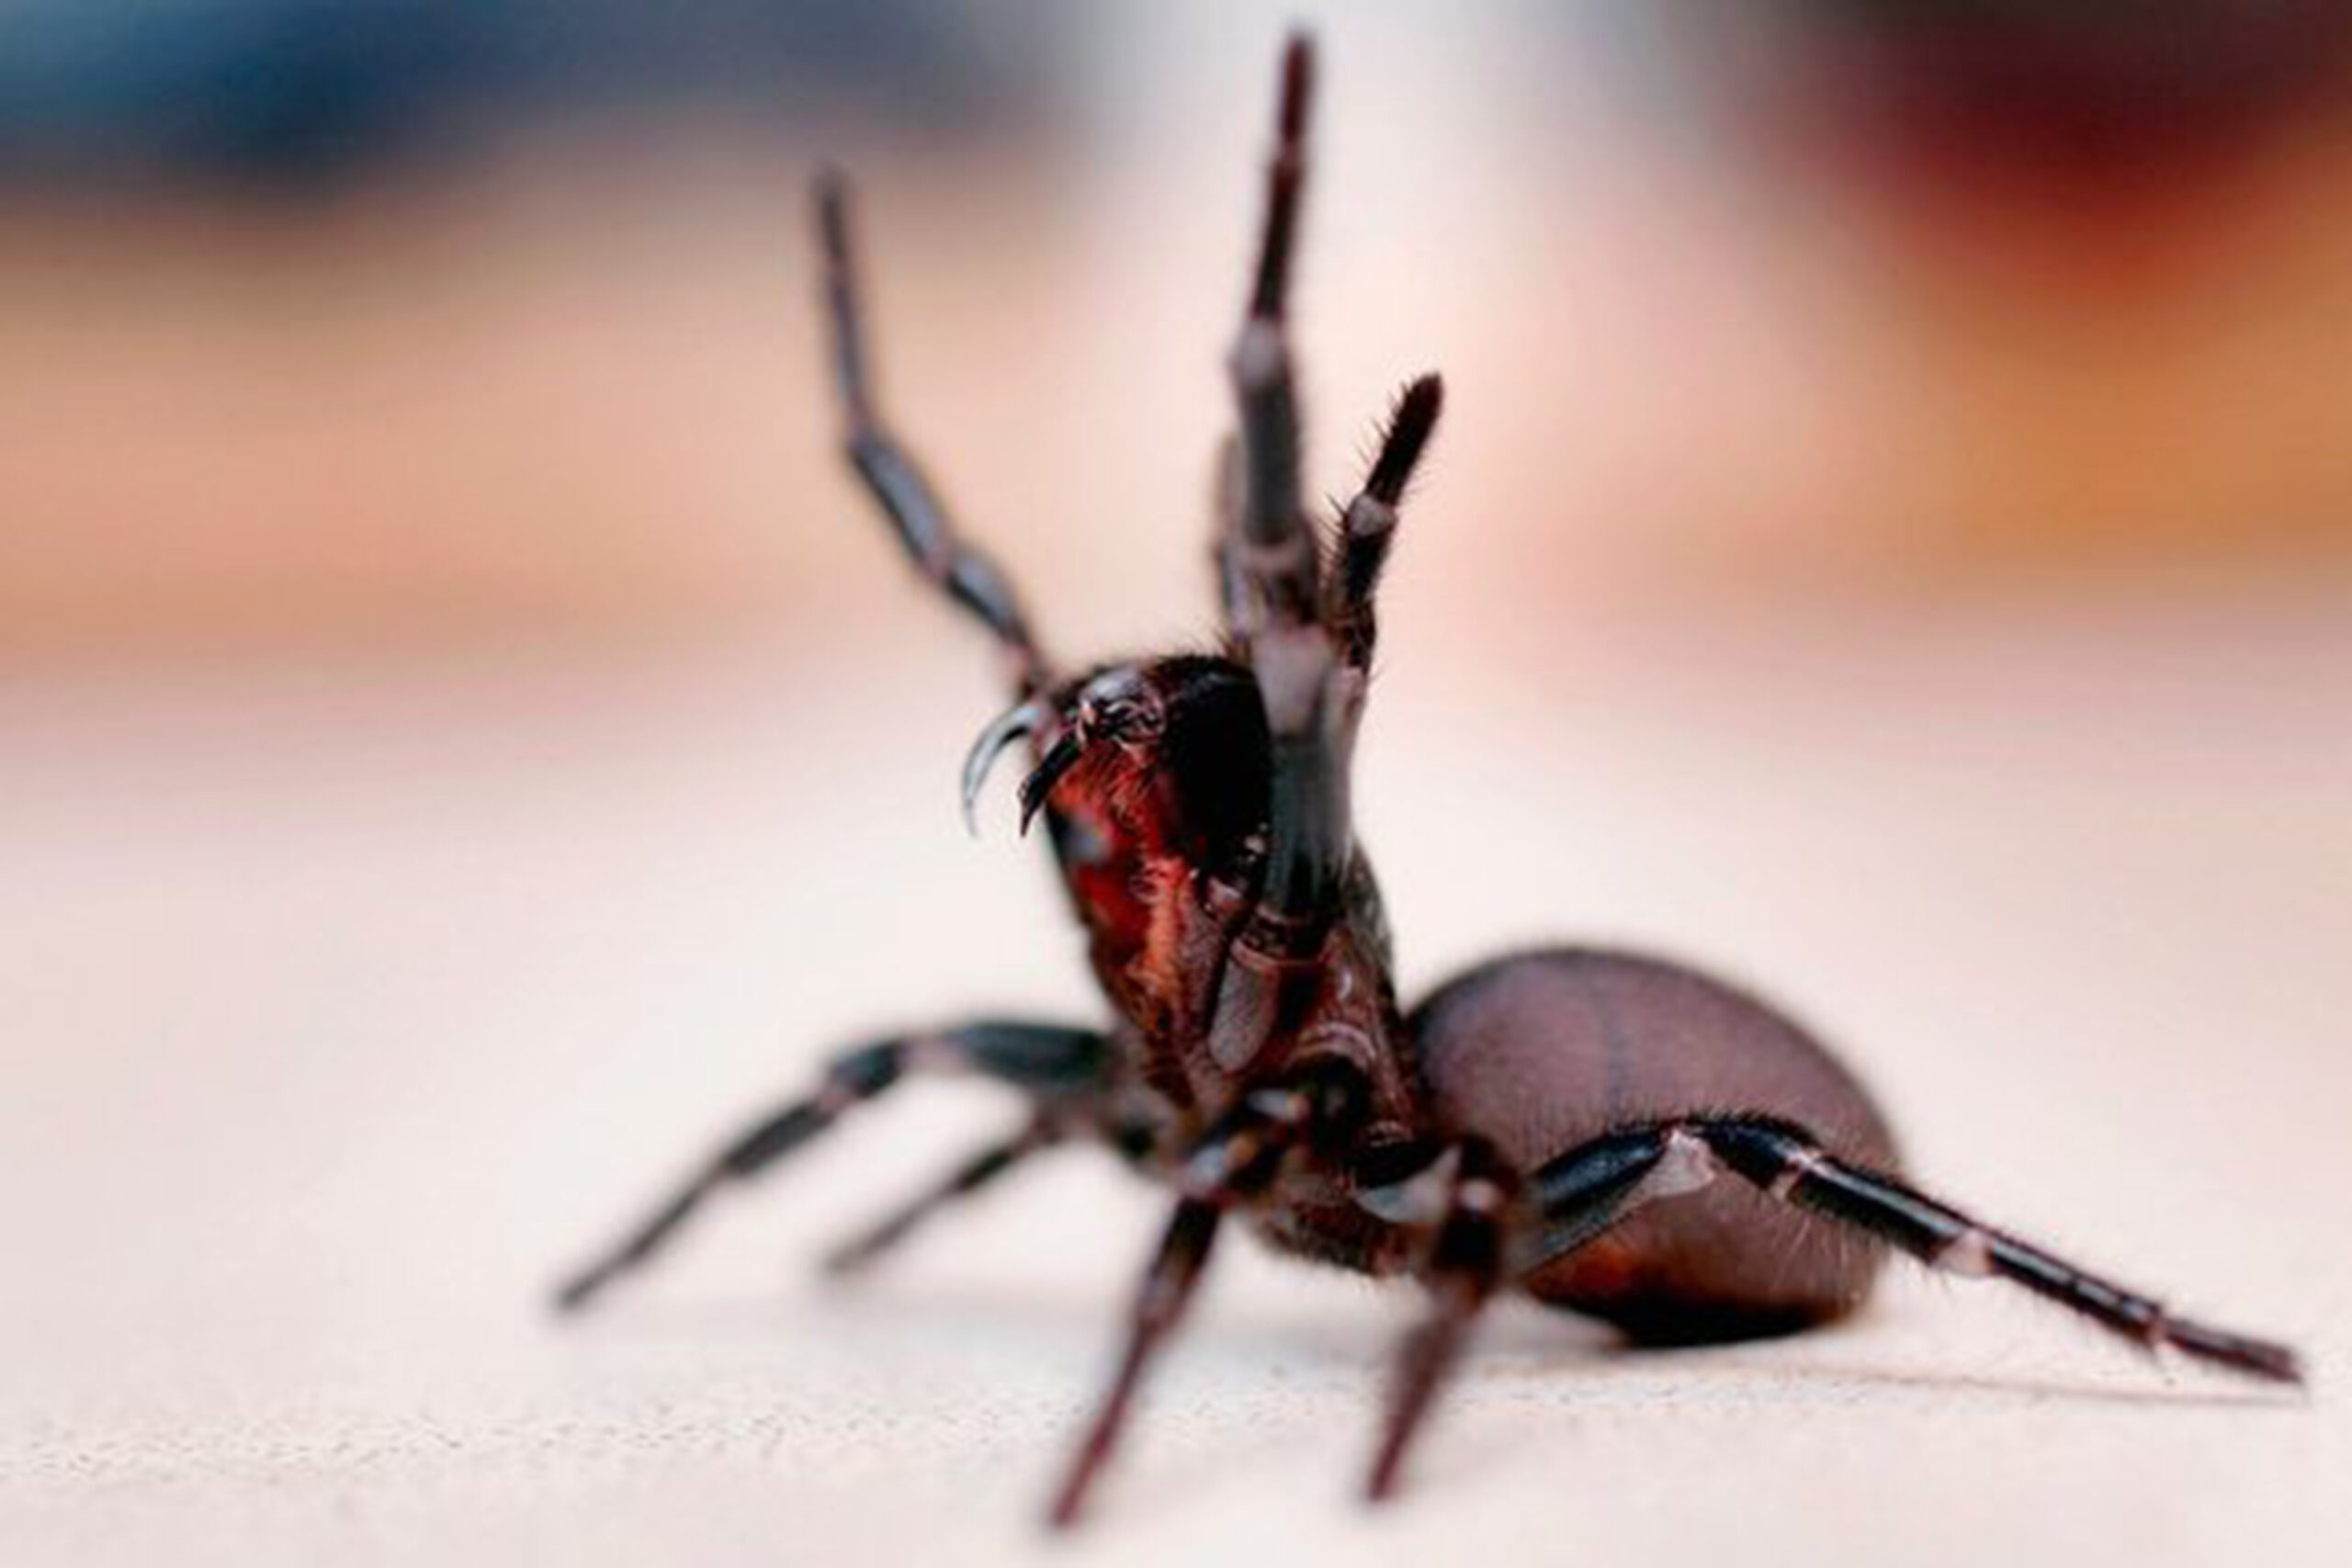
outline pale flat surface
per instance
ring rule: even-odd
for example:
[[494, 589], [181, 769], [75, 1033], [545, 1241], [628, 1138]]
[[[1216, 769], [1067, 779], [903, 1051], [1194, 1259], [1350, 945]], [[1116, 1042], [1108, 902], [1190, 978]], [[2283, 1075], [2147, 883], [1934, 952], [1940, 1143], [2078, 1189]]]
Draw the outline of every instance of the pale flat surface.
[[[913, 640], [857, 660], [775, 647], [687, 660], [57, 681], [0, 690], [0, 1561], [11, 1564], [996, 1562], [1043, 1556], [1035, 1516], [1098, 1377], [1157, 1200], [1091, 1158], [1069, 1157], [944, 1225], [856, 1291], [824, 1290], [806, 1267], [820, 1244], [1010, 1117], [974, 1085], [909, 1092], [696, 1230], [668, 1269], [571, 1328], [540, 1315], [542, 1288], [710, 1139], [865, 1029], [986, 1006], [1087, 1015], [1076, 945], [1001, 795], [972, 844], [951, 809], [954, 760], [989, 701], [956, 634], [893, 581], [872, 602]], [[2301, 1342], [2317, 1371], [2309, 1401], [2140, 1361], [1999, 1289], [1904, 1281], [1859, 1323], [1809, 1341], [1646, 1357], [1532, 1311], [1500, 1314], [1417, 1457], [1408, 1500], [1376, 1516], [1351, 1500], [1404, 1297], [1229, 1250], [1077, 1549], [1087, 1561], [2340, 1563], [2352, 1550], [2346, 1020], [2352, 1017], [2352, 633], [2330, 603], [1816, 648], [1738, 642], [1670, 661], [1577, 654], [1538, 680], [1508, 628], [1448, 648], [1408, 609], [1364, 760], [1363, 806], [1416, 989], [1481, 951], [1555, 933], [1662, 945], [1757, 981], [1844, 1046], [1888, 1100], [1921, 1173], [1987, 1214], [2224, 1320]]]

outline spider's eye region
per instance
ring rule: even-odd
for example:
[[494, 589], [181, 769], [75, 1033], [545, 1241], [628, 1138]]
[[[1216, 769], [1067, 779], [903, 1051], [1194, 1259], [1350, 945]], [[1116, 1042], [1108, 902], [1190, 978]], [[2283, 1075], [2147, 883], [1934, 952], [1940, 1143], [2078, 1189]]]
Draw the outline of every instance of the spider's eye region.
[[1132, 671], [1116, 671], [1099, 678], [1080, 694], [1071, 723], [1078, 734], [1086, 741], [1107, 740], [1128, 745], [1157, 739], [1166, 727], [1161, 703]]
[[1138, 702], [1125, 701], [1105, 705], [1091, 714], [1082, 715], [1080, 723], [1092, 736], [1123, 743], [1131, 743], [1149, 739], [1160, 732], [1159, 714], [1157, 706]]

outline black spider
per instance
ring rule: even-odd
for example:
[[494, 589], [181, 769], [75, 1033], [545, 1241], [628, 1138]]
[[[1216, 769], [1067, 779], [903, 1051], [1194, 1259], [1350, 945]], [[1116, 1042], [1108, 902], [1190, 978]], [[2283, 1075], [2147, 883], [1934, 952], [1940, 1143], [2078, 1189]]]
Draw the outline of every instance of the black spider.
[[1529, 952], [1477, 966], [1400, 1010], [1376, 882], [1350, 829], [1348, 773], [1374, 641], [1374, 596], [1406, 485], [1441, 412], [1434, 376], [1405, 389], [1367, 479], [1327, 547], [1304, 510], [1284, 299], [1301, 186], [1312, 52], [1297, 39], [1285, 53], [1260, 261], [1230, 367], [1239, 412], [1216, 548], [1227, 649], [1056, 672], [995, 566], [959, 538], [933, 491], [874, 410], [851, 265], [847, 195], [836, 178], [820, 181], [817, 205], [848, 456], [924, 575], [995, 634], [1019, 697], [978, 739], [964, 772], [967, 811], [992, 759], [1025, 739], [1034, 763], [1020, 789], [1023, 826], [1042, 813], [1114, 1018], [1106, 1031], [994, 1020], [881, 1040], [836, 1057], [817, 1091], [750, 1128], [559, 1299], [575, 1308], [658, 1249], [710, 1190], [763, 1170], [912, 1071], [963, 1068], [1001, 1080], [1027, 1098], [1030, 1121], [831, 1255], [837, 1270], [865, 1263], [933, 1212], [1065, 1137], [1099, 1138], [1176, 1190], [1174, 1212], [1134, 1303], [1117, 1372], [1051, 1506], [1055, 1524], [1071, 1523], [1112, 1449], [1142, 1374], [1183, 1313], [1225, 1216], [1239, 1213], [1278, 1248], [1373, 1274], [1411, 1276], [1427, 1289], [1430, 1313], [1406, 1343], [1367, 1489], [1386, 1496], [1410, 1438], [1480, 1308], [1505, 1288], [1607, 1320], [1643, 1343], [1723, 1340], [1789, 1332], [1849, 1314], [1866, 1295], [1886, 1245], [1953, 1274], [2004, 1277], [2146, 1348], [2165, 1346], [2261, 1379], [2300, 1380], [2292, 1350], [2191, 1321], [1925, 1195], [1899, 1177], [1891, 1134], [1863, 1088], [1805, 1032], [1753, 997], [1654, 959], [1569, 948]]

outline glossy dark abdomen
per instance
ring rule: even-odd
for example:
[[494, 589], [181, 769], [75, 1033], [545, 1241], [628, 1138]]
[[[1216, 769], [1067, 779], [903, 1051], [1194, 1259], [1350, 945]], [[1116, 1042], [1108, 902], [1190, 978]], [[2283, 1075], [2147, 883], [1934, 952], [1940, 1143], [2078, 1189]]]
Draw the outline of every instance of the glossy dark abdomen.
[[[1800, 1028], [1744, 992], [1668, 963], [1611, 953], [1549, 949], [1497, 961], [1460, 975], [1426, 1000], [1408, 1021], [1420, 1072], [1442, 1125], [1486, 1135], [1525, 1171], [1614, 1126], [1699, 1112], [1760, 1111], [1803, 1123], [1833, 1155], [1890, 1172], [1896, 1165], [1891, 1134], [1860, 1085]], [[1536, 1269], [1521, 1282], [1536, 1298], [1608, 1320], [1636, 1339], [1666, 1344], [1788, 1332], [1845, 1314], [1865, 1297], [1880, 1260], [1876, 1247], [1725, 1176], [1702, 1190], [1657, 1201], [1586, 1247]]]

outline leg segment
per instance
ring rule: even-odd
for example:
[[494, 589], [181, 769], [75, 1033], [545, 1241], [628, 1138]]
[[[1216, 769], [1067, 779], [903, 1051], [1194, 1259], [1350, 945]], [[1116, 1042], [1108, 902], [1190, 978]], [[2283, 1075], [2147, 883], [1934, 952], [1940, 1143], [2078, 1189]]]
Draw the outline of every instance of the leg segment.
[[1310, 945], [1319, 931], [1306, 931], [1333, 905], [1349, 852], [1344, 775], [1329, 728], [1333, 706], [1328, 694], [1337, 669], [1330, 639], [1319, 618], [1321, 566], [1317, 544], [1301, 506], [1299, 435], [1284, 317], [1299, 200], [1305, 175], [1304, 135], [1312, 84], [1312, 51], [1304, 37], [1294, 37], [1283, 57], [1276, 153], [1270, 166], [1264, 229], [1250, 308], [1230, 360], [1238, 413], [1241, 477], [1238, 526], [1227, 547], [1241, 615], [1235, 631], [1261, 688], [1271, 733], [1270, 842], [1261, 894], [1260, 942], [1280, 948]]
[[1157, 1352], [1180, 1322], [1210, 1254], [1222, 1216], [1228, 1208], [1266, 1192], [1294, 1149], [1337, 1146], [1361, 1122], [1366, 1100], [1364, 1085], [1352, 1069], [1334, 1066], [1280, 1087], [1252, 1092], [1214, 1124], [1188, 1154], [1180, 1170], [1181, 1197], [1130, 1309], [1127, 1336], [1116, 1370], [1052, 1506], [1048, 1521], [1058, 1529], [1076, 1523], [1095, 1478], [1111, 1457], [1141, 1381]]
[[1382, 435], [1378, 455], [1363, 486], [1343, 513], [1336, 573], [1325, 614], [1348, 667], [1360, 672], [1368, 669], [1376, 638], [1374, 596], [1392, 543], [1402, 495], [1435, 427], [1442, 401], [1442, 385], [1436, 376], [1425, 376], [1410, 383], [1401, 395]]
[[983, 1190], [1035, 1155], [1065, 1142], [1074, 1130], [1092, 1133], [1129, 1163], [1141, 1166], [1159, 1145], [1158, 1123], [1134, 1116], [1112, 1114], [1090, 1097], [1072, 1106], [1063, 1101], [1039, 1110], [1021, 1132], [982, 1146], [937, 1181], [830, 1251], [823, 1261], [826, 1271], [838, 1277], [857, 1272], [894, 1247], [940, 1210]]
[[888, 430], [874, 407], [859, 300], [854, 275], [847, 186], [836, 174], [820, 176], [816, 193], [837, 391], [846, 427], [843, 444], [851, 462], [892, 524], [903, 547], [925, 577], [991, 632], [1004, 649], [1016, 684], [1024, 695], [1035, 694], [1050, 682], [1015, 593], [990, 558], [959, 537], [941, 500], [913, 458]]
[[1394, 1495], [1403, 1458], [1442, 1381], [1459, 1356], [1471, 1325], [1504, 1277], [1510, 1210], [1518, 1183], [1502, 1161], [1483, 1142], [1458, 1145], [1456, 1172], [1443, 1215], [1435, 1227], [1419, 1271], [1432, 1296], [1430, 1315], [1408, 1338], [1400, 1354], [1385, 1427], [1367, 1482], [1367, 1498], [1377, 1502]]
[[971, 1070], [1003, 1081], [1045, 1102], [1077, 1107], [1099, 1087], [1108, 1061], [1107, 1043], [1094, 1032], [1031, 1023], [990, 1021], [967, 1024], [934, 1034], [888, 1038], [843, 1053], [831, 1061], [816, 1093], [786, 1105], [744, 1131], [703, 1164], [676, 1191], [608, 1253], [571, 1279], [558, 1292], [556, 1305], [569, 1312], [584, 1306], [614, 1280], [642, 1266], [662, 1248], [714, 1190], [756, 1175], [827, 1131], [843, 1111], [892, 1088], [909, 1068]]
[[2167, 1347], [2241, 1373], [2277, 1381], [2301, 1382], [2300, 1360], [2291, 1348], [2171, 1315], [2161, 1303], [2117, 1285], [1970, 1217], [1890, 1176], [1864, 1169], [1830, 1156], [1803, 1129], [1773, 1117], [1738, 1116], [1678, 1119], [1615, 1131], [1563, 1154], [1538, 1171], [1532, 1181], [1542, 1220], [1533, 1246], [1511, 1261], [1521, 1274], [1594, 1238], [1644, 1202], [1703, 1185], [1720, 1169], [1728, 1169], [1772, 1198], [1860, 1229], [1931, 1267], [1966, 1277], [1998, 1277], [2010, 1280], [2148, 1349]]
[[1058, 1529], [1076, 1523], [1093, 1481], [1112, 1453], [1148, 1363], [1180, 1321], [1209, 1257], [1223, 1213], [1223, 1195], [1183, 1198], [1174, 1212], [1131, 1308], [1127, 1337], [1114, 1376], [1052, 1506], [1048, 1522]]
[[925, 1189], [828, 1252], [822, 1264], [829, 1274], [843, 1276], [858, 1272], [900, 1243], [934, 1213], [989, 1186], [1034, 1154], [1057, 1143], [1061, 1135], [1050, 1119], [1039, 1116], [1020, 1133], [983, 1146], [931, 1187]]
[[1293, 37], [1283, 57], [1275, 155], [1269, 166], [1264, 225], [1248, 311], [1228, 364], [1238, 401], [1240, 445], [1238, 526], [1226, 547], [1228, 564], [1239, 579], [1242, 623], [1231, 629], [1246, 638], [1261, 624], [1295, 624], [1314, 619], [1319, 564], [1314, 538], [1301, 507], [1300, 443], [1285, 321], [1287, 289], [1305, 167], [1304, 134], [1312, 85], [1312, 51], [1305, 37]]

